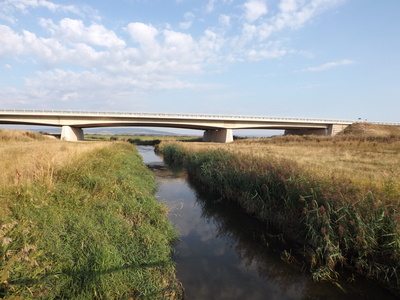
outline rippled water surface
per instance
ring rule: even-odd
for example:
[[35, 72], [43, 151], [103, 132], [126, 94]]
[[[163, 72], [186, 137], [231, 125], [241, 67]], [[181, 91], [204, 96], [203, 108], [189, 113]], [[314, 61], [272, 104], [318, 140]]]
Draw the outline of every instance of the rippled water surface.
[[146, 164], [155, 172], [158, 185], [157, 197], [162, 201], [166, 202], [170, 210], [169, 218], [180, 233], [180, 242], [175, 245], [176, 253], [174, 259], [177, 264], [177, 274], [185, 289], [187, 298], [191, 300], [204, 299], [248, 299], [253, 300], [262, 299], [396, 299], [374, 284], [360, 279], [355, 283], [350, 284], [346, 281], [339, 283], [345, 291], [331, 283], [316, 283], [311, 280], [309, 274], [294, 266], [283, 261], [280, 252], [274, 249], [273, 242], [280, 237], [266, 231], [266, 226], [245, 215], [242, 210], [231, 203], [227, 203], [208, 193], [201, 187], [195, 187], [196, 183], [191, 183], [184, 171], [180, 170], [172, 170], [164, 166], [163, 160], [154, 153], [154, 148], [149, 146], [139, 146], [138, 149]]

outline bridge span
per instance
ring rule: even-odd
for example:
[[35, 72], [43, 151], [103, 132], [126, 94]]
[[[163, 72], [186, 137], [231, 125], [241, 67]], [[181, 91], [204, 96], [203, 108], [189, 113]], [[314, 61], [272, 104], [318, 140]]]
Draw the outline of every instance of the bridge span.
[[232, 129], [282, 129], [288, 134], [305, 134], [328, 135], [335, 135], [341, 132], [354, 121], [336, 120], [295, 118], [231, 116], [227, 116], [196, 114], [175, 114], [141, 113], [103, 112], [68, 111], [49, 111], [27, 110], [4, 110], [0, 112], [0, 124], [56, 126], [61, 127], [61, 139], [71, 141], [84, 140], [83, 129], [87, 128], [104, 127], [128, 127], [132, 126], [143, 127], [165, 127], [204, 130], [203, 141], [226, 143], [233, 141]]

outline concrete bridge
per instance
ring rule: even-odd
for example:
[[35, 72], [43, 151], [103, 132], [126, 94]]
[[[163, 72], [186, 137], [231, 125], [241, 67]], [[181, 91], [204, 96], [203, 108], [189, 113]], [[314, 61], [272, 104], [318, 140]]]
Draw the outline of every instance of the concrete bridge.
[[84, 140], [83, 128], [106, 127], [127, 127], [131, 126], [150, 127], [167, 127], [204, 130], [203, 140], [209, 142], [214, 142], [227, 143], [233, 141], [232, 129], [284, 129], [286, 134], [305, 134], [328, 135], [336, 135], [355, 122], [351, 121], [335, 120], [313, 119], [289, 118], [265, 117], [225, 116], [212, 115], [178, 114], [129, 113], [111, 112], [58, 111], [57, 111], [17, 110], [4, 110], [0, 112], [0, 124], [14, 124], [31, 125], [54, 126], [62, 127], [61, 134], [61, 139], [69, 141]]

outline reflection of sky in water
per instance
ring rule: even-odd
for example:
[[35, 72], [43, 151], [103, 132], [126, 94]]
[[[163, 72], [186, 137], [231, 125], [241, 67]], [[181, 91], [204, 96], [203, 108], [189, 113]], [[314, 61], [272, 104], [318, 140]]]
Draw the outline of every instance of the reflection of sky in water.
[[298, 299], [302, 293], [304, 283], [300, 280], [289, 289], [283, 290], [278, 286], [259, 276], [257, 267], [255, 262], [249, 265], [237, 258], [237, 254], [229, 247], [230, 241], [224, 236], [217, 238], [217, 227], [212, 221], [202, 218], [202, 209], [196, 202], [196, 195], [190, 188], [185, 180], [176, 178], [167, 180], [163, 179], [159, 184], [158, 196], [170, 204], [170, 218], [181, 234], [181, 242], [174, 247], [178, 253], [175, 258], [178, 265], [178, 276], [182, 281], [188, 295], [188, 299], [266, 299], [267, 294], [269, 299]]
[[154, 147], [152, 146], [138, 146], [138, 150], [143, 159], [143, 160], [146, 164], [150, 164], [154, 162], [163, 162], [163, 159], [155, 154], [154, 151]]
[[138, 147], [145, 162], [156, 167], [157, 181], [159, 185], [157, 195], [161, 201], [165, 201], [170, 208], [169, 218], [180, 233], [180, 242], [175, 245], [177, 253], [174, 259], [177, 264], [177, 271], [178, 277], [182, 282], [189, 300], [206, 299], [342, 299], [375, 299], [379, 297], [387, 299], [387, 294], [376, 294], [375, 287], [366, 285], [356, 287], [352, 292], [353, 286], [349, 287], [349, 293], [345, 294], [333, 285], [326, 283], [315, 283], [310, 280], [308, 275], [281, 261], [277, 255], [272, 255], [259, 243], [251, 237], [251, 232], [247, 233], [239, 228], [232, 228], [232, 224], [242, 223], [238, 226], [246, 226], [247, 218], [242, 219], [240, 214], [222, 213], [214, 212], [215, 208], [207, 211], [207, 200], [200, 205], [197, 193], [192, 190], [184, 176], [175, 176], [170, 172], [158, 169], [162, 164], [162, 160], [155, 155], [152, 147]]
[[201, 207], [195, 202], [196, 198], [195, 194], [190, 188], [185, 180], [171, 178], [167, 180], [163, 179], [159, 184], [158, 196], [170, 204], [170, 219], [177, 228], [181, 235], [181, 242], [175, 246], [177, 253], [175, 260], [178, 265], [178, 276], [182, 281], [188, 295], [188, 299], [266, 299], [267, 294], [269, 299], [298, 299], [302, 293], [304, 282], [300, 281], [289, 289], [282, 291], [280, 287], [259, 276], [257, 267], [255, 262], [247, 266], [244, 261], [239, 260], [236, 254], [229, 246], [230, 242], [227, 237], [216, 238], [218, 232], [214, 223], [201, 217], [202, 211]]

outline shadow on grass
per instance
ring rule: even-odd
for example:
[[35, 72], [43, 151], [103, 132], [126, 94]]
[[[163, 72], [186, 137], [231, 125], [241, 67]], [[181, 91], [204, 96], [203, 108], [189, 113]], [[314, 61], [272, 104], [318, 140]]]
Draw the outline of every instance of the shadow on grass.
[[[49, 280], [55, 279], [59, 280], [63, 277], [70, 277], [71, 281], [69, 286], [77, 290], [87, 291], [96, 289], [97, 284], [102, 276], [127, 270], [131, 271], [149, 268], [163, 267], [167, 266], [171, 263], [167, 261], [160, 261], [156, 262], [153, 262], [141, 264], [133, 264], [97, 271], [94, 270], [89, 267], [74, 271], [66, 270], [63, 272], [56, 272], [44, 274], [41, 278], [22, 278], [8, 282], [7, 285], [2, 284], [0, 287], [0, 298], [6, 296], [9, 292], [13, 290], [12, 286], [30, 286], [44, 284]], [[146, 292], [145, 298], [152, 299], [152, 297], [169, 295], [168, 298], [175, 299], [183, 299], [183, 288], [180, 282], [176, 281], [171, 281], [164, 287], [154, 291]], [[143, 296], [142, 291], [135, 291], [132, 289], [125, 292], [135, 299], [138, 299], [135, 297]]]
[[15, 285], [20, 285], [24, 284], [26, 285], [37, 284], [49, 277], [56, 276], [63, 276], [63, 275], [82, 280], [82, 278], [89, 278], [91, 277], [96, 278], [99, 276], [113, 273], [125, 270], [134, 270], [144, 268], [148, 268], [159, 267], [168, 265], [168, 262], [164, 261], [159, 261], [161, 262], [156, 262], [143, 264], [133, 265], [126, 265], [119, 267], [109, 269], [100, 271], [95, 271], [89, 268], [87, 268], [75, 271], [71, 271], [67, 270], [63, 272], [59, 272], [49, 273], [46, 274], [40, 278], [36, 279], [28, 278], [23, 278], [15, 280], [10, 281], [10, 284]]

